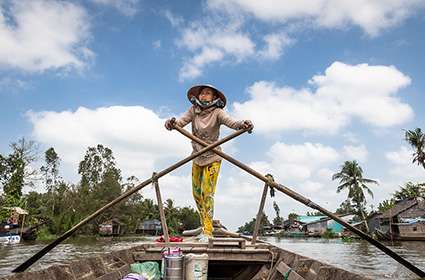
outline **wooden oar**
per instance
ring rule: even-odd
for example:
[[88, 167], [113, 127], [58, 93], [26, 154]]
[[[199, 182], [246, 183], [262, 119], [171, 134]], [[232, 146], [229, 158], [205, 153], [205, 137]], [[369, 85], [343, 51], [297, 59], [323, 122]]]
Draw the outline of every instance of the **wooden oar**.
[[155, 177], [150, 178], [141, 183], [135, 187], [127, 191], [115, 199], [93, 213], [85, 218], [72, 228], [31, 257], [23, 263], [13, 270], [13, 272], [20, 272], [24, 271], [38, 260], [63, 241], [69, 237], [77, 230], [84, 225], [111, 207], [117, 204], [130, 196], [144, 187], [152, 183], [152, 179], [156, 180], [165, 175], [176, 169], [195, 158], [204, 153], [236, 137], [249, 130], [240, 130], [212, 144], [207, 146], [201, 150], [189, 156], [184, 159], [179, 161], [171, 166], [155, 174]]
[[[309, 199], [283, 185], [276, 183], [248, 166], [217, 149], [212, 149], [216, 154], [261, 180], [271, 187], [272, 187], [287, 195], [309, 207], [319, 211], [334, 220], [373, 245], [416, 274], [421, 277], [425, 277], [425, 272], [420, 269], [404, 258], [380, 242], [349, 224], [336, 215], [315, 203]], [[175, 129], [185, 136], [198, 143], [206, 147], [208, 144], [186, 131], [185, 129], [175, 126], [174, 129]]]

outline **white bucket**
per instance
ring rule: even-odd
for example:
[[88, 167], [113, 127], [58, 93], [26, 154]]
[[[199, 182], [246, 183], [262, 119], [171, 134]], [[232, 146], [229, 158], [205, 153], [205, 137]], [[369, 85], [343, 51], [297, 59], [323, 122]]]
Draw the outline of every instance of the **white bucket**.
[[208, 254], [204, 253], [205, 254], [189, 254], [185, 255], [185, 280], [207, 280], [208, 268]]

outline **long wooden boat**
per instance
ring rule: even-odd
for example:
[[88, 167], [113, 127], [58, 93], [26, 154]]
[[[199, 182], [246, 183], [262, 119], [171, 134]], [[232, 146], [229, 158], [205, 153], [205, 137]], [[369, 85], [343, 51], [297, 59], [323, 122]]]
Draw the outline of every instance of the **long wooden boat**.
[[206, 242], [199, 242], [193, 237], [184, 238], [184, 242], [172, 243], [147, 242], [129, 249], [117, 251], [70, 262], [65, 265], [54, 265], [44, 270], [19, 273], [5, 277], [0, 279], [5, 280], [72, 280], [78, 279], [91, 280], [117, 280], [121, 279], [130, 272], [130, 264], [137, 262], [152, 261], [160, 263], [162, 257], [161, 253], [165, 247], [179, 247], [184, 254], [208, 254], [208, 279], [215, 280], [248, 280], [279, 279], [300, 280], [304, 279], [313, 280], [341, 280], [345, 279], [362, 280], [370, 279], [364, 276], [282, 249], [268, 243], [259, 241], [252, 245], [252, 238], [239, 235], [223, 229], [215, 229], [213, 238]]

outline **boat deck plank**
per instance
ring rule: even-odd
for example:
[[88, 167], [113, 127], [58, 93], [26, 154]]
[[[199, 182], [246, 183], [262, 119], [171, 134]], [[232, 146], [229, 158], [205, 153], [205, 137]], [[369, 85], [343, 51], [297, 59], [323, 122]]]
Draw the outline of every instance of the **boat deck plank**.
[[[209, 260], [220, 261], [238, 261], [261, 262], [266, 263], [272, 261], [272, 255], [269, 249], [263, 248], [248, 247], [244, 249], [231, 246], [221, 246], [217, 248], [209, 248], [207, 243], [189, 243], [179, 243], [173, 245], [180, 247], [184, 254], [191, 253], [200, 254], [207, 253], [209, 257]], [[159, 244], [147, 244], [143, 246], [143, 250], [139, 250], [133, 253], [133, 257], [135, 261], [157, 260], [161, 260], [161, 253], [165, 247], [163, 242]]]

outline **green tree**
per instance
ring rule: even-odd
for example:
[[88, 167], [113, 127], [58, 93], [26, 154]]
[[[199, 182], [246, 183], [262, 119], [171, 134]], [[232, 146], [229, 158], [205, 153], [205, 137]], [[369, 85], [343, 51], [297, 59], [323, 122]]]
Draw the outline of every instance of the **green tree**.
[[[121, 219], [127, 226], [129, 232], [135, 232], [138, 226], [141, 219], [143, 197], [140, 192], [136, 192], [127, 199], [124, 203], [125, 207], [121, 208], [122, 212]], [[126, 182], [122, 186], [123, 191], [127, 191], [135, 187], [139, 182], [138, 178], [134, 176], [131, 176], [126, 179]]]
[[38, 150], [38, 146], [36, 142], [31, 140], [27, 140], [23, 137], [16, 142], [11, 143], [11, 147], [14, 155], [18, 158], [22, 160], [24, 165], [24, 185], [29, 186], [33, 186], [33, 181], [37, 179], [35, 178], [38, 174], [37, 170], [31, 167], [31, 163], [37, 160]]
[[346, 200], [342, 202], [338, 208], [335, 210], [336, 214], [343, 214], [354, 213], [355, 211], [355, 209], [350, 199], [346, 199]]
[[[36, 158], [36, 145], [34, 141], [27, 141], [24, 137], [15, 142], [11, 143], [10, 145], [12, 152], [8, 157], [0, 156], [0, 184], [3, 189], [3, 202], [2, 206], [10, 207], [13, 206], [24, 206], [24, 201], [22, 198], [22, 191], [25, 186], [33, 186], [33, 182], [34, 178], [37, 173], [30, 165]], [[9, 216], [9, 212], [4, 209], [0, 209], [0, 219], [3, 220]]]
[[348, 199], [352, 201], [356, 205], [357, 211], [361, 216], [366, 228], [367, 232], [369, 232], [369, 230], [366, 219], [365, 208], [366, 202], [366, 198], [364, 194], [364, 189], [373, 198], [373, 193], [369, 187], [365, 184], [378, 184], [378, 182], [371, 179], [363, 178], [363, 170], [356, 161], [346, 161], [341, 167], [341, 171], [333, 175], [332, 180], [339, 180], [339, 185], [337, 188], [338, 193], [344, 190], [348, 189]]
[[385, 200], [379, 203], [378, 207], [378, 211], [382, 213], [392, 208], [393, 206], [394, 208], [395, 203], [393, 199], [388, 199], [386, 200]]
[[321, 216], [324, 214], [319, 211], [315, 211], [309, 212], [307, 211], [306, 215], [309, 216]]
[[3, 191], [6, 196], [10, 196], [16, 199], [20, 199], [22, 195], [22, 190], [24, 186], [24, 182], [25, 174], [24, 170], [25, 168], [25, 163], [22, 158], [20, 158], [18, 154], [14, 153], [5, 158], [2, 158], [2, 166], [3, 166], [1, 182], [3, 187]]
[[87, 150], [83, 160], [80, 162], [78, 172], [81, 176], [81, 185], [87, 186], [91, 190], [94, 186], [102, 181], [106, 173], [109, 176], [114, 176], [117, 180], [121, 180], [120, 170], [116, 166], [115, 159], [113, 155], [112, 150], [99, 144], [95, 147], [89, 147]]
[[289, 213], [288, 216], [288, 220], [294, 220], [298, 219], [299, 215], [295, 213]]
[[280, 216], [280, 209], [277, 203], [274, 200], [273, 205], [273, 207], [275, 211], [276, 215], [276, 216], [273, 220], [273, 224], [277, 226], [279, 226], [283, 225], [283, 217]]
[[141, 204], [141, 211], [140, 216], [143, 220], [148, 219], [159, 219], [159, 212], [158, 205], [154, 203], [152, 199], [144, 199]]
[[59, 174], [59, 170], [60, 160], [56, 152], [53, 147], [51, 147], [45, 151], [45, 164], [40, 168], [43, 178], [45, 187], [47, 191], [48, 200], [49, 208], [51, 209], [52, 215], [54, 215], [55, 209], [55, 197], [57, 196], [56, 191], [60, 179]]
[[200, 220], [199, 215], [196, 210], [195, 210], [191, 207], [186, 206], [179, 209], [178, 217], [182, 225], [182, 231], [185, 230], [198, 228], [200, 225]]
[[[80, 203], [78, 206], [78, 214], [80, 219], [92, 213], [121, 194], [121, 172], [116, 166], [115, 159], [113, 155], [112, 150], [99, 144], [95, 147], [89, 147], [86, 152], [84, 159], [80, 162], [78, 171], [81, 176], [81, 179], [77, 194]], [[101, 214], [89, 224], [86, 228], [89, 232], [97, 233], [98, 229], [98, 225], [102, 222], [114, 216], [119, 218], [119, 211], [116, 210], [126, 206], [123, 204], [119, 204]]]
[[405, 139], [415, 151], [413, 154], [413, 158], [412, 162], [423, 166], [421, 167], [425, 168], [425, 135], [422, 131], [421, 128], [417, 128], [414, 130], [407, 130], [405, 133]]
[[[255, 228], [256, 218], [253, 218], [251, 221], [247, 222], [242, 226], [238, 228], [237, 232], [239, 233], [243, 233], [245, 232], [251, 234], [253, 234]], [[259, 229], [259, 233], [257, 234], [262, 235], [264, 232], [264, 227], [266, 226], [270, 226], [271, 224], [269, 220], [268, 219], [267, 214], [266, 216], [264, 212], [263, 213]]]
[[403, 186], [402, 186], [400, 190], [396, 191], [393, 195], [394, 200], [402, 200], [412, 198], [420, 197], [425, 198], [425, 183], [416, 183], [408, 182]]
[[59, 170], [60, 160], [56, 152], [53, 147], [52, 147], [45, 151], [45, 163], [40, 169], [43, 175], [44, 182], [46, 190], [53, 193], [54, 191], [54, 187], [58, 184], [59, 176]]
[[174, 206], [174, 201], [171, 199], [167, 199], [164, 204], [164, 210], [167, 222], [168, 228], [168, 229], [172, 234], [176, 234], [177, 233], [181, 230], [182, 226], [182, 224], [178, 217], [179, 211], [179, 209]]

